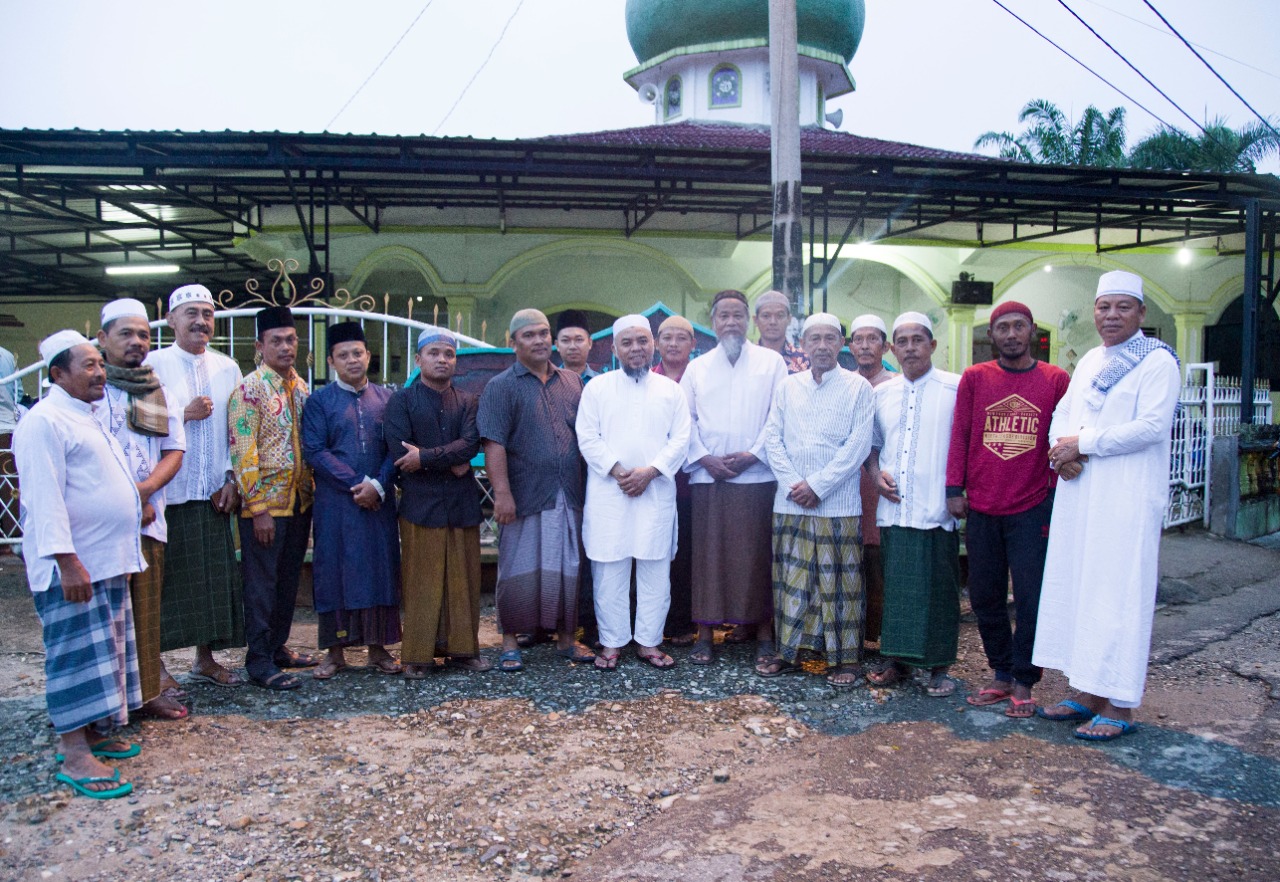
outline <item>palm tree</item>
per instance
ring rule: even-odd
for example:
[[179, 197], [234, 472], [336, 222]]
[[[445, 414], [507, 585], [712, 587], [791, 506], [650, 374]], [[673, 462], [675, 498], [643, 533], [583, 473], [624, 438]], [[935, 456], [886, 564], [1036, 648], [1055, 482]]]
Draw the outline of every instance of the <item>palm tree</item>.
[[1163, 127], [1140, 141], [1129, 154], [1129, 165], [1138, 168], [1202, 171], [1224, 173], [1254, 173], [1258, 162], [1273, 154], [1280, 153], [1280, 138], [1272, 127], [1260, 122], [1246, 125], [1237, 130], [1228, 127], [1220, 116], [1206, 122], [1202, 133], [1194, 136], [1177, 128]]
[[1116, 107], [1105, 113], [1092, 105], [1088, 106], [1075, 124], [1053, 103], [1043, 99], [1033, 99], [1024, 106], [1019, 115], [1019, 122], [1025, 124], [1024, 132], [1016, 136], [1006, 132], [989, 131], [975, 140], [975, 149], [997, 146], [1001, 158], [1040, 164], [1051, 164], [1116, 167], [1125, 165], [1125, 107]]

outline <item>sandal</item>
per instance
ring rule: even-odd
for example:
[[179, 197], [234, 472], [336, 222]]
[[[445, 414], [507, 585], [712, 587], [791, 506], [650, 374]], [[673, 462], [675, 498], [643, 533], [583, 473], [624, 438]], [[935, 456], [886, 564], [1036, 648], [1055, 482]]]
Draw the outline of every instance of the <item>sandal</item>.
[[755, 671], [760, 677], [771, 678], [793, 673], [803, 673], [803, 667], [797, 664], [775, 656], [763, 661], [757, 661]]
[[512, 649], [502, 651], [499, 656], [499, 670], [507, 673], [522, 671], [524, 667], [521, 653], [519, 649]]
[[1025, 699], [1021, 699], [1010, 697], [1010, 705], [1005, 711], [1005, 716], [1015, 719], [1028, 719], [1034, 716], [1037, 709], [1035, 700], [1031, 698]]
[[227, 688], [237, 688], [245, 685], [245, 680], [236, 673], [220, 665], [215, 668], [213, 674], [193, 669], [188, 673], [188, 680], [208, 683], [215, 686]]
[[[117, 767], [111, 777], [96, 777], [74, 778], [63, 772], [56, 773], [55, 779], [70, 786], [78, 794], [97, 800], [113, 799], [127, 795], [133, 791], [133, 784], [128, 782], [120, 783], [119, 778], [119, 770]], [[91, 786], [96, 784], [113, 784], [111, 788], [95, 789]]]
[[390, 675], [398, 675], [402, 673], [404, 667], [392, 655], [387, 655], [377, 659], [376, 661], [371, 662], [371, 667], [379, 673]]
[[467, 657], [460, 657], [446, 656], [445, 661], [445, 667], [472, 672], [486, 672], [491, 670], [493, 666], [490, 660], [481, 656]]
[[703, 666], [711, 665], [715, 661], [713, 643], [711, 640], [697, 640], [690, 651], [688, 658], [691, 664]]
[[889, 662], [886, 666], [870, 671], [865, 675], [870, 683], [879, 687], [886, 687], [894, 685], [901, 681], [906, 673], [902, 666], [895, 662]]
[[932, 673], [925, 689], [927, 695], [937, 698], [948, 697], [954, 694], [957, 688], [957, 684], [955, 680], [950, 677], [944, 672]]
[[636, 656], [638, 659], [655, 668], [664, 670], [672, 668], [676, 666], [676, 660], [660, 650], [648, 653], [637, 651]]
[[969, 705], [979, 707], [994, 705], [1011, 699], [1013, 695], [1012, 690], [994, 686], [990, 686], [981, 689], [976, 693], [968, 696], [966, 700]]
[[338, 664], [328, 661], [326, 661], [315, 668], [312, 674], [313, 678], [319, 680], [327, 680], [333, 678], [337, 674], [348, 669], [347, 663]]
[[575, 643], [574, 645], [562, 648], [557, 648], [555, 651], [556, 655], [569, 661], [575, 663], [586, 663], [594, 661], [597, 655], [581, 644]]
[[302, 681], [294, 675], [283, 671], [278, 671], [264, 679], [251, 678], [251, 682], [260, 687], [272, 691], [288, 691], [297, 689], [302, 686]]
[[600, 671], [615, 672], [617, 667], [620, 656], [620, 652], [615, 649], [611, 655], [607, 650], [595, 656], [593, 664], [595, 668]]
[[830, 670], [826, 675], [827, 683], [838, 688], [855, 688], [866, 684], [866, 679], [857, 665], [838, 665]]
[[410, 664], [404, 665], [402, 677], [406, 680], [417, 681], [426, 679], [430, 671], [437, 667], [434, 663], [430, 665], [422, 664]]
[[756, 665], [761, 665], [766, 664], [777, 657], [777, 648], [774, 640], [762, 640], [757, 642], [755, 661]]

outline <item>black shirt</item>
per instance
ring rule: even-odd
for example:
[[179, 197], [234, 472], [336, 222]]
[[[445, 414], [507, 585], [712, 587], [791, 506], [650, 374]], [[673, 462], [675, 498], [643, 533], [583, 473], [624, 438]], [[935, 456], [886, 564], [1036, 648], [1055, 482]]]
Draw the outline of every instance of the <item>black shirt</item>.
[[384, 416], [384, 434], [391, 457], [397, 459], [405, 453], [402, 440], [420, 448], [421, 471], [399, 474], [402, 494], [399, 506], [400, 517], [420, 526], [432, 528], [460, 528], [477, 526], [481, 520], [480, 490], [470, 471], [460, 476], [451, 473], [450, 466], [469, 463], [479, 450], [479, 435], [476, 422], [477, 398], [451, 386], [443, 393], [436, 392], [419, 379], [408, 387], [397, 391], [387, 404]]

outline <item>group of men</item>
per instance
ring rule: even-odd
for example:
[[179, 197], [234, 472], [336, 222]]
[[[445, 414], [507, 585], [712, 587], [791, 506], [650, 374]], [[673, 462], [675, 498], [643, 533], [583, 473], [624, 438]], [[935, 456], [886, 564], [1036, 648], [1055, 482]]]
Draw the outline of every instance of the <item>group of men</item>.
[[[764, 678], [803, 671], [803, 653], [821, 654], [832, 686], [889, 685], [918, 671], [930, 696], [952, 695], [960, 618], [959, 519], [967, 519], [970, 595], [993, 676], [969, 703], [1009, 703], [1008, 716], [1082, 721], [1079, 736], [1104, 741], [1129, 732], [1145, 678], [1169, 435], [1179, 384], [1176, 357], [1142, 332], [1142, 281], [1129, 273], [1107, 273], [1099, 283], [1094, 316], [1104, 345], [1086, 355], [1073, 378], [1033, 357], [1034, 319], [1024, 304], [1003, 302], [989, 319], [996, 359], [955, 376], [932, 365], [937, 344], [928, 315], [906, 311], [888, 327], [875, 315], [859, 316], [848, 330], [835, 315], [814, 313], [799, 326], [797, 351], [786, 343], [789, 301], [774, 291], [756, 301], [757, 344], [746, 339], [753, 314], [741, 291], [720, 291], [710, 305], [715, 348], [693, 360], [694, 327], [673, 315], [654, 334], [648, 317], [625, 315], [611, 329], [616, 370], [588, 377], [586, 320], [571, 317], [556, 329], [564, 367], [554, 365], [551, 324], [539, 310], [519, 310], [508, 325], [516, 362], [488, 383], [479, 399], [453, 386], [458, 342], [447, 329], [428, 327], [417, 337], [417, 379], [396, 392], [369, 382], [369, 351], [359, 322], [332, 324], [325, 335], [331, 382], [312, 396], [294, 367], [299, 339], [288, 307], [267, 307], [256, 315], [256, 370], [247, 375], [212, 349], [214, 298], [199, 284], [176, 289], [169, 301], [174, 345], [152, 353], [146, 308], [131, 298], [106, 304], [96, 346], [73, 330], [55, 333], [40, 344], [53, 388], [16, 430], [28, 575], [47, 642], [48, 704], [63, 753], [62, 781], [94, 799], [124, 795], [131, 786], [101, 759], [135, 756], [141, 748], [111, 733], [134, 709], [168, 720], [186, 716], [181, 690], [160, 663], [163, 650], [195, 646], [192, 677], [223, 687], [242, 684], [211, 652], [244, 644], [247, 678], [267, 690], [298, 689], [303, 666], [323, 681], [347, 668], [346, 647], [365, 646], [372, 669], [419, 680], [438, 664], [481, 672], [493, 665], [478, 652], [481, 501], [470, 468], [482, 446], [501, 533], [496, 593], [501, 671], [520, 671], [528, 636], [553, 633], [558, 657], [613, 672], [625, 647], [656, 669], [677, 664], [662, 644], [690, 646], [689, 663], [714, 664], [716, 626], [735, 626], [730, 639], [755, 640], [754, 669]], [[308, 541], [314, 532], [314, 597], [322, 658], [286, 646]], [[1030, 694], [1045, 666], [1065, 670], [1077, 696], [1038, 710]], [[591, 598], [597, 650], [577, 640], [581, 600]], [[241, 563], [237, 567], [230, 525], [237, 514]], [[857, 370], [838, 361], [847, 344]], [[1006, 604], [1012, 574], [1014, 624]], [[884, 368], [888, 349], [902, 370]]]

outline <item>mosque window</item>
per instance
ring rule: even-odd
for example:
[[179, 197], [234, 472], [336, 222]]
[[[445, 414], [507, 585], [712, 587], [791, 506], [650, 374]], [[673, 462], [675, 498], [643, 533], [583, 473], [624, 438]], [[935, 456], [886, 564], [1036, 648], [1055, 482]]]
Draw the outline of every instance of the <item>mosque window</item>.
[[669, 79], [665, 87], [664, 100], [664, 120], [679, 116], [682, 111], [682, 85], [680, 77], [676, 76]]
[[710, 81], [710, 107], [715, 108], [735, 107], [741, 106], [740, 71], [735, 66], [726, 64], [719, 66], [712, 71]]

